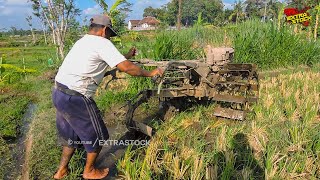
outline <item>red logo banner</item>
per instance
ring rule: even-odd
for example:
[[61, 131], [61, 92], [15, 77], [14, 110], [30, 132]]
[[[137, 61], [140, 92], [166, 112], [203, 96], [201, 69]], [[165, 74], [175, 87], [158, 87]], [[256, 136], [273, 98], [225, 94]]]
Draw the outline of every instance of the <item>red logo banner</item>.
[[284, 14], [288, 17], [286, 17], [287, 22], [294, 24], [300, 23], [304, 25], [305, 26], [309, 26], [310, 22], [312, 18], [308, 12], [307, 11], [311, 8], [309, 7], [305, 7], [304, 9], [300, 10], [299, 10], [296, 8], [287, 8], [284, 10]]

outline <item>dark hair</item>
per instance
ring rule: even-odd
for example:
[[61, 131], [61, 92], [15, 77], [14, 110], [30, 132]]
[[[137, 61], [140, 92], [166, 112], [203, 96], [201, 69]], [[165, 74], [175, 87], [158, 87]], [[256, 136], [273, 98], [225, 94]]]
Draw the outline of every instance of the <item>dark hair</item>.
[[98, 24], [91, 23], [89, 27], [89, 31], [95, 31], [95, 32], [100, 30], [106, 26]]

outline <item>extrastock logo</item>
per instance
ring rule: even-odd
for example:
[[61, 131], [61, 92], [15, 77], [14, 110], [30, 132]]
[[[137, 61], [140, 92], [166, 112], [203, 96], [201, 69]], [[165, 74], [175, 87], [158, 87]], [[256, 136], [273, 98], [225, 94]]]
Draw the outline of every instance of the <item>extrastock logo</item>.
[[287, 22], [294, 24], [300, 23], [304, 25], [305, 26], [309, 26], [310, 22], [312, 18], [312, 17], [307, 11], [311, 8], [309, 7], [305, 7], [304, 9], [300, 10], [299, 10], [296, 8], [286, 8], [284, 11], [285, 16], [286, 14], [286, 18]]

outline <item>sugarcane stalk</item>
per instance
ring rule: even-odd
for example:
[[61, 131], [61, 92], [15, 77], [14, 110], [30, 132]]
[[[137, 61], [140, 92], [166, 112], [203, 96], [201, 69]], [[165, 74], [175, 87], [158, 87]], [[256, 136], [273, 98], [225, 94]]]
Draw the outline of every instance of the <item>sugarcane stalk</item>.
[[319, 24], [319, 20], [320, 8], [320, 4], [316, 7], [317, 11], [315, 23], [314, 32], [314, 41], [318, 40], [317, 39], [318, 28]]
[[284, 5], [283, 3], [281, 9], [278, 13], [278, 30], [280, 30], [281, 26], [281, 20], [283, 16], [284, 9]]

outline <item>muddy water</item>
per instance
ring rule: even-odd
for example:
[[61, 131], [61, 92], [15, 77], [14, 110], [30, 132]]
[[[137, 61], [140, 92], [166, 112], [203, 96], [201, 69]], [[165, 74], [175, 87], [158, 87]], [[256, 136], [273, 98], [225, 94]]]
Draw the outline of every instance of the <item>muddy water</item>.
[[10, 145], [10, 149], [12, 153], [13, 161], [12, 169], [8, 169], [6, 176], [5, 174], [6, 179], [11, 180], [21, 179], [22, 170], [24, 162], [25, 152], [25, 142], [27, 134], [29, 129], [29, 125], [33, 116], [34, 113], [37, 107], [35, 103], [29, 103], [27, 107], [27, 109], [22, 119], [22, 125], [20, 128], [20, 133], [17, 139]]

